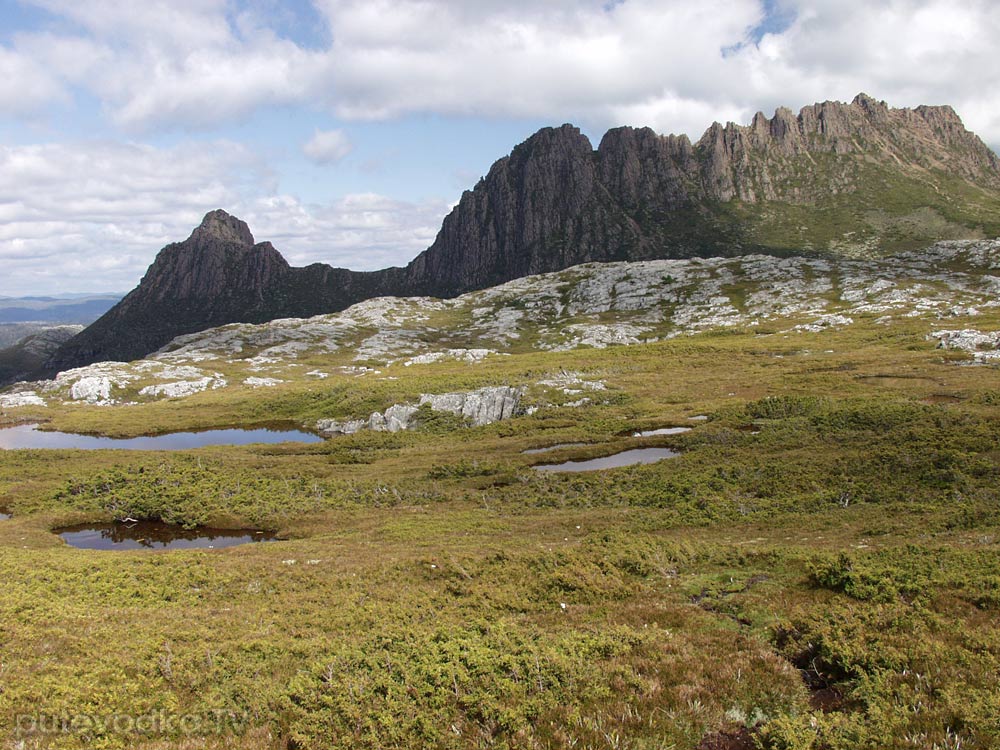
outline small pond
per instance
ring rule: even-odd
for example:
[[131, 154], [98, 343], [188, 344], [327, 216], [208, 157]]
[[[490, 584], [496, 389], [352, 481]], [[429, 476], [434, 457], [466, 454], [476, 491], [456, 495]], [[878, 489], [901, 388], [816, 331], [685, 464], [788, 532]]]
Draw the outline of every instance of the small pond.
[[666, 427], [668, 428], [663, 428], [641, 431], [633, 433], [632, 437], [648, 437], [664, 435], [672, 435], [685, 433], [694, 429], [690, 427]]
[[244, 529], [231, 530], [200, 527], [189, 529], [167, 523], [142, 521], [129, 523], [121, 522], [116, 523], [82, 524], [53, 530], [69, 545], [77, 549], [126, 551], [131, 550], [198, 549], [214, 549], [275, 540], [277, 536], [272, 532]]
[[132, 438], [114, 438], [39, 430], [37, 423], [8, 428], [0, 429], [0, 449], [78, 449], [87, 450], [110, 449], [147, 450], [181, 450], [216, 445], [242, 445], [258, 443], [270, 444], [288, 442], [316, 443], [322, 442], [323, 438], [300, 430], [260, 428], [256, 429], [221, 429], [196, 432], [180, 432]]
[[586, 443], [578, 442], [568, 443], [557, 444], [545, 447], [524, 450], [521, 454], [537, 454], [549, 452], [564, 448], [579, 447], [586, 445]]
[[11, 514], [4, 512], [0, 511], [0, 521], [8, 520], [11, 518]]
[[539, 471], [560, 472], [583, 472], [642, 464], [648, 464], [657, 462], [661, 460], [678, 456], [678, 452], [664, 448], [639, 448], [625, 451], [609, 456], [586, 460], [568, 461], [557, 464], [536, 465], [531, 467]]

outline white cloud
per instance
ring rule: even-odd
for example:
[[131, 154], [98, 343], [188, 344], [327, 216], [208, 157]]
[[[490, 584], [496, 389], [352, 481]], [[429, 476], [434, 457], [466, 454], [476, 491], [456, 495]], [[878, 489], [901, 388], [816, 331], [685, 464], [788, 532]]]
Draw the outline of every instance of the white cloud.
[[1000, 6], [992, 0], [904, 0], [872, 2], [868, 0], [803, 0], [787, 3], [797, 11], [796, 19], [785, 32], [765, 36], [758, 47], [747, 48], [740, 56], [750, 82], [744, 101], [753, 96], [761, 107], [782, 104], [805, 104], [826, 98], [849, 99], [862, 90], [895, 106], [915, 106], [921, 104], [952, 104], [970, 127], [991, 143], [1000, 143], [1000, 60], [991, 51], [1000, 33]]
[[[14, 48], [0, 51], [0, 70], [12, 71], [0, 86], [0, 111], [23, 111], [64, 93], [66, 85], [80, 86], [98, 96], [116, 123], [131, 129], [210, 126], [244, 117], [257, 108], [276, 105], [323, 106], [344, 119], [383, 119], [418, 113], [576, 121], [597, 128], [626, 122], [699, 136], [711, 119], [748, 119], [754, 111], [833, 98], [848, 100], [862, 90], [897, 106], [949, 102], [992, 142], [1000, 142], [1000, 59], [993, 51], [1000, 29], [1000, 6], [993, 0], [777, 0], [777, 9], [795, 21], [754, 44], [754, 30], [767, 18], [763, 0], [724, 0], [711, 4], [674, 0], [632, 0], [612, 5], [603, 0], [501, 1], [429, 0], [314, 0], [330, 41], [322, 50], [298, 43], [277, 33], [287, 19], [268, 16], [267, 3], [224, 0], [33, 0], [74, 26], [79, 55], [66, 56], [66, 40], [48, 34], [20, 35]], [[76, 58], [80, 65], [52, 63]]]
[[315, 163], [323, 165], [336, 163], [348, 155], [352, 149], [352, 145], [346, 133], [341, 130], [322, 131], [317, 129], [314, 134], [303, 146], [303, 153]]
[[85, 143], [0, 147], [0, 268], [0, 294], [17, 295], [29, 292], [128, 290], [134, 286], [161, 246], [185, 239], [207, 211], [220, 206], [247, 221], [258, 240], [271, 240], [293, 265], [323, 262], [365, 270], [406, 262], [431, 243], [449, 206], [438, 200], [415, 204], [370, 194], [352, 195], [327, 205], [305, 205], [293, 197], [276, 194], [270, 173], [246, 148], [226, 141], [163, 149], [137, 144]]
[[56, 16], [75, 23], [96, 37], [133, 46], [173, 47], [180, 50], [200, 49], [206, 46], [223, 46], [229, 43], [231, 35], [226, 17], [227, 0], [146, 0], [137, 3], [132, 0], [27, 0], [32, 4]]
[[0, 46], [0, 112], [20, 115], [33, 113], [46, 104], [65, 97], [65, 90], [58, 78], [52, 75], [40, 61], [15, 49]]
[[257, 238], [271, 240], [292, 265], [300, 266], [318, 262], [365, 271], [406, 264], [432, 243], [450, 206], [445, 201], [433, 200], [418, 202], [399, 201], [373, 193], [347, 195], [326, 205], [307, 205], [290, 196], [284, 195], [258, 199], [246, 208], [244, 216]]
[[[777, 9], [795, 21], [754, 43], [754, 31], [767, 16], [760, 0], [726, 0], [711, 4], [664, 0], [629, 0], [606, 12], [599, 3], [466, 3], [459, 0], [325, 0], [321, 5], [335, 34], [330, 105], [344, 118], [384, 118], [422, 110], [467, 115], [537, 117], [557, 122], [576, 120], [601, 127], [618, 124], [651, 125], [663, 132], [686, 132], [696, 139], [713, 119], [747, 121], [758, 108], [769, 112], [781, 105], [797, 107], [830, 98], [848, 100], [862, 90], [900, 107], [950, 102], [989, 142], [1000, 143], [1000, 58], [993, 52], [1000, 33], [1000, 5], [991, 0], [785, 0]], [[380, 22], [392, 5], [392, 23]]]
[[[323, 6], [335, 34], [332, 105], [341, 116], [361, 119], [390, 117], [417, 110], [464, 115], [543, 117], [559, 121], [578, 118], [604, 123], [618, 120], [621, 108], [638, 107], [664, 98], [687, 99], [702, 97], [726, 82], [723, 48], [744, 39], [747, 31], [763, 17], [757, 0], [727, 0], [713, 5], [647, 0], [632, 0], [608, 12], [598, 2], [551, 4], [518, 3], [484, 6], [455, 2], [389, 2], [385, 0], [332, 0]], [[379, 21], [387, 15], [392, 15], [391, 25]]]
[[95, 143], [51, 144], [0, 148], [0, 263], [5, 269], [2, 293], [18, 293], [24, 290], [131, 289], [159, 246], [184, 237], [208, 207], [236, 202], [248, 183], [267, 183], [267, 171], [242, 147], [224, 142], [164, 149], [134, 144]]

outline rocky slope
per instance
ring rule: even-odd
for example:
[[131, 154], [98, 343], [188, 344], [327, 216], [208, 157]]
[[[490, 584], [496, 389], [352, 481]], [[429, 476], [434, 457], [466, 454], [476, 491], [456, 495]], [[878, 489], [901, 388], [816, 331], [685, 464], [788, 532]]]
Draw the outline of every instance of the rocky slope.
[[294, 314], [307, 315], [342, 307], [341, 296], [362, 298], [381, 292], [379, 285], [366, 283], [366, 279], [378, 280], [373, 275], [357, 274], [321, 266], [293, 269], [269, 242], [256, 243], [246, 223], [220, 210], [210, 212], [187, 240], [163, 248], [136, 289], [111, 310], [55, 354], [48, 364], [50, 371], [104, 359], [132, 359], [155, 349], [179, 334], [201, 330], [234, 321], [260, 322]]
[[64, 344], [83, 330], [83, 325], [60, 325], [45, 327], [20, 339], [12, 346], [0, 350], [0, 383], [10, 383], [29, 377], [46, 363], [49, 358]]
[[[894, 324], [916, 325], [930, 345], [957, 351], [959, 363], [990, 365], [1000, 362], [1000, 335], [994, 323], [1000, 310], [1000, 240], [947, 242], [878, 260], [763, 256], [585, 264], [558, 272], [527, 277], [451, 299], [386, 297], [368, 300], [337, 313], [302, 319], [281, 319], [259, 324], [233, 324], [178, 337], [149, 358], [131, 363], [109, 361], [65, 371], [52, 380], [20, 385], [0, 397], [2, 408], [70, 403], [114, 406], [262, 388], [295, 388], [320, 382], [332, 389], [345, 379], [387, 380], [461, 366], [473, 372], [498, 358], [520, 354], [632, 345], [736, 327], [782, 341], [862, 324], [891, 334]], [[315, 427], [332, 435], [367, 429], [395, 431], [419, 424], [421, 409], [448, 412], [480, 425], [542, 406], [577, 407], [605, 398], [603, 382], [556, 370], [493, 387], [463, 392], [412, 392], [408, 400], [382, 403], [374, 413], [331, 413]]]
[[597, 149], [573, 125], [542, 129], [495, 164], [446, 218], [435, 243], [406, 267], [361, 273], [319, 265], [292, 269], [270, 243], [256, 243], [245, 223], [221, 211], [211, 211], [187, 241], [164, 247], [137, 289], [79, 336], [62, 347], [47, 365], [48, 373], [105, 359], [133, 359], [154, 350], [179, 335], [230, 322], [255, 322], [338, 311], [365, 299], [385, 295], [450, 297], [532, 274], [554, 271], [586, 262], [813, 252], [871, 256], [925, 244], [928, 240], [1000, 235], [1000, 162], [948, 106], [894, 109], [861, 94], [851, 104], [828, 102], [804, 108], [798, 115], [780, 108], [770, 120], [759, 113], [748, 126], [714, 124], [696, 144], [683, 137], [661, 136], [648, 129], [620, 128], [607, 132]]

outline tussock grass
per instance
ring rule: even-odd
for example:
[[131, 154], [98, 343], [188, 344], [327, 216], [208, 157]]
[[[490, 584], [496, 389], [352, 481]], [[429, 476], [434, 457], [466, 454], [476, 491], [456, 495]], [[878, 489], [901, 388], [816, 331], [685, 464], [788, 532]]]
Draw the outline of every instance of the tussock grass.
[[[883, 326], [863, 320], [845, 330], [785, 337], [744, 331], [608, 350], [518, 354], [477, 368], [451, 362], [385, 370], [400, 380], [335, 378], [246, 393], [208, 392], [180, 402], [113, 409], [61, 407], [48, 410], [54, 427], [120, 434], [285, 420], [306, 426], [318, 418], [362, 414], [429, 392], [533, 382], [564, 367], [607, 382], [607, 404], [549, 410], [474, 430], [448, 422], [401, 434], [360, 433], [315, 445], [221, 447], [174, 453], [15, 451], [0, 454], [0, 504], [15, 514], [0, 526], [0, 741], [10, 746], [75, 748], [696, 747], [709, 733], [750, 728], [763, 748], [993, 747], [1000, 743], [997, 610], [1000, 605], [1000, 416], [995, 369], [967, 366], [924, 341], [925, 323], [906, 321]], [[68, 549], [48, 530], [61, 524], [124, 515], [195, 525], [262, 526], [279, 531], [285, 541], [214, 551], [99, 553]], [[223, 735], [121, 732], [108, 727], [40, 736], [18, 734], [18, 716], [204, 715], [220, 708], [239, 715]], [[535, 461], [593, 456], [639, 446], [671, 446], [682, 455], [657, 464], [584, 474], [542, 475], [530, 469]], [[651, 438], [629, 438], [635, 429], [667, 425], [694, 425], [692, 432]], [[587, 444], [539, 457], [520, 451], [564, 441]], [[829, 691], [832, 712], [816, 707], [817, 690]], [[924, 403], [944, 393], [955, 402]]]

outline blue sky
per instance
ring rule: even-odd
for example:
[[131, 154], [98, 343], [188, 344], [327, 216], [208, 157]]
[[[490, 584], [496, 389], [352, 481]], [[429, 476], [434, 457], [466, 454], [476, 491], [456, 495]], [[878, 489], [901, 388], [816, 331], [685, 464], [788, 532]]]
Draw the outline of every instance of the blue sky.
[[950, 103], [989, 144], [1000, 144], [1000, 67], [992, 48], [1000, 30], [1000, 11], [992, 0], [724, 0], [711, 4], [663, 0], [505, 0], [142, 0], [0, 0], [0, 295], [130, 289], [164, 243], [184, 239], [205, 212], [220, 206], [247, 220], [259, 240], [270, 239], [295, 265], [321, 261], [362, 270], [404, 263], [429, 245], [451, 205], [499, 158], [541, 126], [574, 122], [596, 143], [607, 128], [625, 124], [698, 137], [713, 120], [748, 122], [754, 112], [830, 99], [849, 100], [861, 90], [897, 106]]

